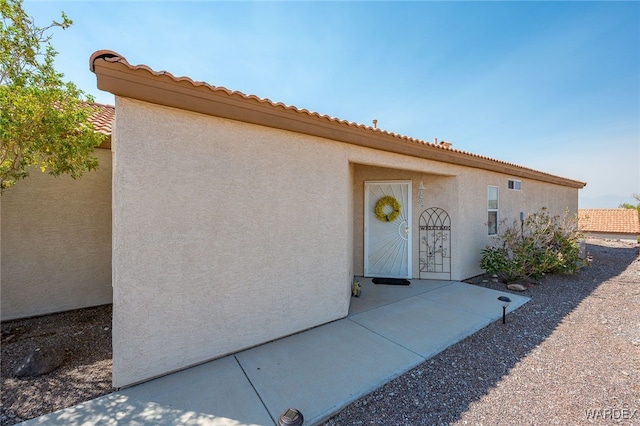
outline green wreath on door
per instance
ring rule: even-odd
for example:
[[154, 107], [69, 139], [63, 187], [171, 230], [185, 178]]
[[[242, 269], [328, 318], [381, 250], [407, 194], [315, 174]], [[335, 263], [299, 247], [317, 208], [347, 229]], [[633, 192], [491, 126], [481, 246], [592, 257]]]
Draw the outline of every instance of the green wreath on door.
[[[376, 216], [380, 221], [387, 222], [391, 222], [395, 220], [400, 214], [401, 206], [397, 199], [392, 196], [388, 195], [379, 199], [376, 204], [374, 212]], [[389, 213], [385, 214], [384, 210], [388, 205], [393, 210]]]

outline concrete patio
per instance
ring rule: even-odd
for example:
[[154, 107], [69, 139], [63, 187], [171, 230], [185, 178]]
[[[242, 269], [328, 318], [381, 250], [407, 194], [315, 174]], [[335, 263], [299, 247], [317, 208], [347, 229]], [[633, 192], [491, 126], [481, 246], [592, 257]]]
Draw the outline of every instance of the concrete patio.
[[[411, 280], [411, 286], [375, 285], [367, 278], [356, 278], [362, 283], [362, 297], [351, 299], [350, 313], [346, 318], [109, 394], [85, 403], [27, 421], [24, 425], [273, 425], [286, 408], [297, 408], [304, 416], [306, 426], [324, 421], [350, 403], [423, 362], [453, 344], [502, 317], [502, 303], [496, 299], [504, 293], [456, 281]], [[526, 297], [508, 293], [512, 302], [506, 312], [513, 311], [528, 301]]]

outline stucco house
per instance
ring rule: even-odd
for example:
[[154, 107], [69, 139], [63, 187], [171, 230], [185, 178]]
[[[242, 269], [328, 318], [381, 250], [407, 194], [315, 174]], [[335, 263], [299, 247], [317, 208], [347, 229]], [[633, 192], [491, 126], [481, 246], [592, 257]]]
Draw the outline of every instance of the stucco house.
[[1, 317], [2, 321], [112, 303], [111, 268], [111, 128], [115, 115], [114, 106], [92, 104], [94, 111], [90, 119], [96, 131], [105, 135], [105, 140], [95, 152], [99, 162], [99, 170], [87, 173], [80, 179], [75, 180], [65, 175], [53, 177], [34, 167], [29, 176], [0, 196], [0, 223], [1, 227], [0, 264], [0, 283]]
[[579, 228], [587, 237], [628, 240], [636, 242], [640, 234], [640, 218], [636, 209], [615, 208], [613, 209], [579, 209], [578, 214]]
[[[553, 215], [578, 210], [578, 191], [585, 183], [454, 149], [451, 145], [430, 143], [289, 106], [130, 63], [113, 51], [97, 51], [90, 57], [90, 68], [96, 75], [98, 88], [114, 94], [117, 112], [112, 137], [113, 167], [113, 255], [114, 351], [113, 380], [116, 387], [125, 386], [347, 316], [354, 275], [457, 280], [480, 274], [479, 256], [501, 219], [511, 220], [546, 206]], [[395, 215], [392, 203], [375, 207], [388, 194], [400, 204]]]
[[130, 63], [115, 51], [97, 51], [90, 57], [90, 70], [96, 74], [98, 88], [115, 94], [115, 116], [111, 136], [111, 199], [98, 210], [111, 208], [111, 279], [113, 290], [113, 387], [127, 386], [347, 316], [354, 276], [460, 280], [480, 274], [480, 251], [489, 243], [501, 220], [511, 221], [546, 206], [552, 215], [578, 211], [578, 191], [585, 183], [459, 150], [449, 144], [427, 142], [286, 105]]

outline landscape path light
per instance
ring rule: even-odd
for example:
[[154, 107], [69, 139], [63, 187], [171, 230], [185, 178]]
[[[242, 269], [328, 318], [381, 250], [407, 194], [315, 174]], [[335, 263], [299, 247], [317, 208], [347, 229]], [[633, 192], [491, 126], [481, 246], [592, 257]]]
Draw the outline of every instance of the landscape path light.
[[506, 324], [506, 309], [511, 301], [511, 300], [509, 297], [505, 296], [501, 296], [497, 299], [502, 302], [503, 302], [503, 307], [502, 305], [503, 311], [503, 324]]
[[304, 420], [303, 416], [301, 412], [294, 408], [289, 408], [282, 412], [278, 419], [278, 426], [299, 426], [303, 425]]

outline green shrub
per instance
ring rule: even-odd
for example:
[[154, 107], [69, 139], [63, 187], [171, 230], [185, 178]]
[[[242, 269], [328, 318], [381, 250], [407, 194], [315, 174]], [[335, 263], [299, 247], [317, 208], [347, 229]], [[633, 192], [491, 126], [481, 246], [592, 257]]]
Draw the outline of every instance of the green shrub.
[[480, 264], [481, 268], [488, 273], [497, 275], [501, 281], [509, 283], [518, 279], [522, 274], [521, 268], [517, 261], [515, 261], [509, 257], [508, 253], [504, 249], [495, 247], [487, 247], [482, 250], [482, 256]]
[[507, 282], [530, 278], [539, 279], [548, 273], [564, 273], [571, 274], [577, 272], [583, 264], [580, 251], [579, 240], [584, 236], [578, 231], [577, 220], [577, 215], [566, 214], [562, 217], [549, 215], [545, 207], [538, 212], [530, 215], [521, 222], [515, 221], [508, 227], [504, 227], [504, 220], [500, 224], [501, 232], [495, 237], [493, 246], [488, 246], [482, 250], [480, 265], [487, 273], [498, 275], [502, 281]]

